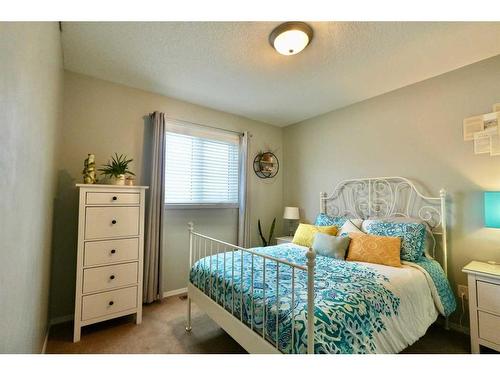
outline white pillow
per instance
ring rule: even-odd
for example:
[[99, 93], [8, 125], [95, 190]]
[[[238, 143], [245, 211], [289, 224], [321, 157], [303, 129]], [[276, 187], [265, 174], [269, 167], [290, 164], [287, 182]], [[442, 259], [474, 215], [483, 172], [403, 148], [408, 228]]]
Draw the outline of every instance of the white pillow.
[[342, 226], [339, 231], [338, 236], [348, 236], [349, 233], [360, 233], [364, 234], [364, 233], [361, 229], [363, 223], [363, 219], [348, 219]]

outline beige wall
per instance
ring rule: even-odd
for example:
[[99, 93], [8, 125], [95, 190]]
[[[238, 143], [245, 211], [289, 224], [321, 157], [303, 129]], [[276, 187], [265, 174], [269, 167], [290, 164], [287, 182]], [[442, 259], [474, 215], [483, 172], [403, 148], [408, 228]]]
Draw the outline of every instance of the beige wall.
[[[500, 189], [500, 158], [473, 155], [471, 142], [463, 142], [461, 124], [464, 117], [490, 111], [493, 103], [500, 102], [500, 57], [496, 57], [282, 129], [240, 117], [155, 94], [69, 72], [65, 72], [64, 133], [58, 172], [53, 268], [51, 316], [56, 317], [72, 314], [73, 305], [77, 204], [77, 197], [74, 183], [80, 181], [83, 160], [88, 152], [95, 152], [98, 164], [104, 163], [112, 152], [126, 153], [135, 160], [132, 169], [137, 172], [138, 182], [147, 184], [148, 135], [143, 116], [154, 110], [165, 111], [169, 117], [240, 131], [248, 130], [253, 133], [251, 156], [261, 149], [277, 149], [278, 158], [282, 156], [282, 140], [284, 147], [283, 170], [274, 181], [264, 181], [251, 174], [252, 226], [253, 245], [257, 245], [256, 220], [262, 217], [267, 228], [273, 216], [280, 218], [284, 204], [301, 206], [306, 220], [313, 221], [318, 211], [318, 191], [329, 191], [340, 179], [370, 176], [401, 175], [416, 180], [432, 195], [443, 186], [451, 193], [450, 254], [450, 274], [454, 288], [457, 282], [466, 283], [459, 269], [471, 259], [500, 259], [500, 232], [482, 227], [481, 192], [486, 189]], [[165, 290], [174, 290], [185, 286], [188, 259], [187, 248], [186, 223], [192, 219], [199, 230], [232, 242], [236, 241], [236, 210], [168, 210], [166, 222], [165, 271]]]
[[[155, 110], [164, 111], [169, 117], [238, 131], [248, 130], [253, 134], [250, 154], [252, 158], [259, 150], [274, 149], [280, 159], [282, 154], [282, 129], [255, 121], [155, 94], [73, 73], [65, 72], [64, 128], [60, 162], [58, 168], [58, 189], [56, 209], [54, 260], [52, 279], [52, 318], [73, 314], [76, 252], [77, 208], [77, 195], [74, 184], [80, 182], [83, 162], [88, 153], [95, 153], [98, 166], [106, 161], [113, 152], [124, 153], [133, 158], [132, 170], [136, 172], [138, 183], [147, 184], [147, 170], [150, 150], [148, 133], [143, 116]], [[164, 262], [165, 271], [164, 288], [168, 291], [187, 286], [188, 257], [187, 222], [194, 221], [197, 230], [235, 243], [237, 211], [233, 209], [167, 210]], [[257, 218], [262, 218], [267, 229], [273, 217], [280, 217], [282, 213], [282, 172], [270, 182], [259, 179], [252, 172], [250, 180], [252, 238], [254, 244], [259, 244], [256, 229]]]
[[46, 333], [49, 296], [50, 264], [53, 201], [55, 193], [56, 171], [55, 164], [58, 135], [62, 121], [62, 99], [63, 77], [60, 35], [57, 23], [0, 23], [0, 191], [2, 195], [0, 202], [1, 221], [0, 230], [1, 245], [0, 260], [0, 353], [40, 353]]
[[319, 210], [319, 192], [332, 190], [337, 181], [349, 178], [401, 175], [416, 180], [435, 196], [443, 186], [451, 193], [452, 210], [449, 237], [450, 275], [454, 289], [456, 282], [465, 283], [466, 279], [460, 269], [472, 259], [500, 261], [500, 230], [483, 228], [482, 213], [482, 190], [500, 190], [500, 157], [491, 157], [487, 155], [474, 155], [471, 142], [464, 142], [462, 136], [462, 120], [466, 117], [491, 111], [494, 103], [500, 102], [500, 57], [495, 57], [463, 68], [285, 128], [284, 135], [285, 162], [284, 205], [299, 205], [304, 211], [306, 220], [313, 221]]

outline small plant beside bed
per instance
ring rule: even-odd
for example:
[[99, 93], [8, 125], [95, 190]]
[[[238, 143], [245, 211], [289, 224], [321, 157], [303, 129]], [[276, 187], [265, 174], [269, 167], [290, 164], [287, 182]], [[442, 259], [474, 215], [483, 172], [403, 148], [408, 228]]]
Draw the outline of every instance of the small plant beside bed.
[[262, 229], [260, 218], [258, 221], [258, 227], [259, 235], [261, 239], [263, 245], [261, 246], [265, 247], [269, 246], [271, 243], [273, 236], [275, 228], [276, 218], [274, 218], [271, 225], [268, 238], [266, 239], [263, 234]]

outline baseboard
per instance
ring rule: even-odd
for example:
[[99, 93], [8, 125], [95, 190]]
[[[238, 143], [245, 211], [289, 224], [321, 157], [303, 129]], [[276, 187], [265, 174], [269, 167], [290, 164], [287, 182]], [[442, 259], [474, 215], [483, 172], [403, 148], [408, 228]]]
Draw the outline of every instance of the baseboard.
[[46, 350], [48, 341], [50, 328], [50, 323], [47, 327], [46, 333], [44, 341], [41, 352], [41, 354], [46, 354]]
[[[468, 326], [462, 326], [459, 324], [455, 322], [448, 321], [448, 325], [449, 329], [463, 334], [470, 335], [470, 331]], [[436, 323], [440, 326], [445, 327], [445, 320], [444, 318], [440, 316], [436, 321]]]
[[49, 323], [49, 327], [53, 325], [55, 325], [66, 322], [71, 321], [74, 319], [74, 315], [72, 314], [69, 315], [52, 318]]
[[187, 293], [187, 287], [183, 288], [182, 288], [165, 292], [163, 294], [163, 298], [164, 298], [181, 295]]
[[470, 335], [470, 331], [469, 327], [462, 326], [458, 324], [453, 322], [449, 322], [449, 328], [452, 330], [468, 335]]

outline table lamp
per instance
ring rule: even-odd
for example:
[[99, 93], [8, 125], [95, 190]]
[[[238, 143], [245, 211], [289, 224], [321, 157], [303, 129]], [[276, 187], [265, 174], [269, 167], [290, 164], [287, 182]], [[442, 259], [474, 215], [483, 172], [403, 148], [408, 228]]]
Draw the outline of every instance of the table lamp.
[[292, 236], [294, 233], [292, 226], [293, 225], [293, 221], [301, 219], [300, 218], [299, 211], [299, 207], [285, 207], [283, 217], [284, 219], [289, 221], [288, 230], [289, 228], [289, 236]]
[[[500, 191], [491, 191], [487, 192], [484, 192], [484, 226], [490, 228], [500, 228]], [[490, 260], [486, 262], [492, 265], [496, 265], [499, 263]]]
[[490, 191], [488, 192], [484, 192], [484, 226], [490, 228], [500, 228], [500, 192], [494, 191]]

